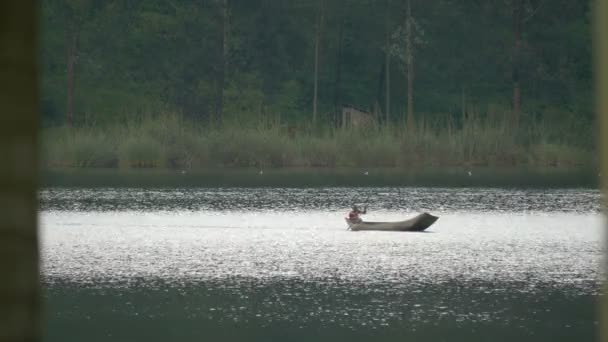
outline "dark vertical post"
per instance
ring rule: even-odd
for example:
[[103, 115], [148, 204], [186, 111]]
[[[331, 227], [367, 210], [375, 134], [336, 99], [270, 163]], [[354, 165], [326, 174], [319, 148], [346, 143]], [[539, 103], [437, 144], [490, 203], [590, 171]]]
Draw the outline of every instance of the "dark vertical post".
[[37, 1], [29, 0], [0, 0], [0, 105], [2, 109], [0, 117], [0, 223], [0, 342], [40, 341], [39, 318], [39, 262], [37, 233], [38, 123], [38, 55], [37, 42], [38, 30]]

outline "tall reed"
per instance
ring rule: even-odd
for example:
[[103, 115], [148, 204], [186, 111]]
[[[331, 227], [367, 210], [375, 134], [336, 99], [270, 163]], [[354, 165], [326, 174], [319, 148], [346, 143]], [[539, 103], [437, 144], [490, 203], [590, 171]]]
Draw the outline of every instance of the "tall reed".
[[594, 164], [593, 152], [588, 149], [546, 138], [560, 134], [546, 134], [547, 128], [530, 127], [516, 130], [511, 127], [504, 114], [499, 113], [483, 117], [473, 112], [457, 124], [448, 119], [426, 122], [421, 120], [412, 131], [398, 125], [347, 129], [293, 130], [271, 121], [254, 127], [236, 124], [215, 128], [186, 121], [179, 115], [144, 117], [115, 126], [43, 129], [43, 164], [47, 167], [101, 167], [198, 169], [224, 167], [250, 167], [267, 168], [290, 167], [395, 167], [407, 169], [434, 166], [495, 166], [586, 167]]

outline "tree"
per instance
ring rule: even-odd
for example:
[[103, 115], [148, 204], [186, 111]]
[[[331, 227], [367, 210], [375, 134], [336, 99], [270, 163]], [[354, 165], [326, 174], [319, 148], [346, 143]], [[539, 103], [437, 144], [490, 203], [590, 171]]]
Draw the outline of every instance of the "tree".
[[220, 124], [223, 120], [223, 108], [224, 98], [225, 82], [227, 69], [228, 49], [229, 13], [228, 0], [220, 0], [220, 6], [221, 17], [220, 24], [220, 48], [218, 72], [216, 105], [216, 116], [215, 120]]
[[82, 25], [89, 15], [92, 7], [92, 0], [69, 0], [64, 3], [65, 36], [66, 58], [66, 121], [68, 126], [72, 126], [74, 119], [74, 103], [76, 75], [76, 67], [78, 63], [79, 55], [79, 37]]
[[[148, 1], [46, 0], [43, 4], [42, 89], [45, 124], [72, 122], [80, 109], [97, 123], [109, 123], [128, 116], [180, 112], [195, 120], [240, 120], [245, 114], [250, 118], [277, 116], [283, 109], [290, 114], [280, 116], [291, 123], [311, 121], [311, 101], [313, 121], [318, 125], [322, 108], [334, 108], [333, 125], [339, 125], [340, 104], [348, 103], [361, 108], [383, 107], [385, 122], [396, 121], [395, 105], [405, 108], [400, 121], [415, 130], [418, 113], [445, 119], [451, 115], [457, 124], [468, 108], [476, 108], [482, 116], [489, 106], [510, 111], [508, 119], [513, 122], [539, 120], [550, 113], [577, 113], [588, 126], [591, 122], [591, 44], [587, 35], [590, 25], [589, 4], [582, 0], [555, 0], [550, 7], [546, 0], [434, 1], [325, 1], [219, 0], [196, 2], [152, 0]], [[392, 15], [401, 16], [392, 23]]]
[[334, 108], [334, 118], [333, 122], [335, 127], [339, 127], [341, 123], [341, 116], [340, 93], [340, 86], [342, 73], [343, 43], [344, 27], [345, 25], [346, 15], [342, 9], [340, 15], [338, 31], [336, 60], [335, 67], [334, 92], [334, 98], [333, 102]]
[[65, 34], [66, 50], [67, 89], [66, 108], [66, 121], [68, 126], [72, 126], [73, 122], [73, 110], [75, 79], [75, 68], [77, 63], [78, 53], [78, 30], [73, 22], [67, 25]]
[[390, 124], [390, 43], [390, 0], [386, 0], [386, 8], [385, 23], [386, 27], [385, 36], [385, 96], [385, 107], [386, 125]]
[[519, 125], [519, 121], [521, 102], [521, 86], [520, 82], [521, 54], [521, 49], [522, 41], [521, 37], [522, 25], [522, 0], [513, 0], [513, 13], [514, 35], [513, 62], [513, 93], [512, 116], [512, 124], [515, 129], [517, 129]]
[[317, 121], [318, 91], [319, 61], [320, 42], [321, 40], [322, 29], [324, 17], [325, 5], [325, 0], [319, 0], [319, 6], [318, 10], [316, 27], [315, 42], [315, 53], [314, 76], [313, 115], [312, 121], [313, 125], [316, 125]]
[[407, 88], [407, 126], [410, 133], [413, 132], [415, 123], [414, 121], [413, 102], [413, 92], [414, 70], [414, 65], [413, 46], [412, 42], [413, 38], [412, 25], [411, 4], [411, 0], [407, 0], [406, 28], [406, 56]]

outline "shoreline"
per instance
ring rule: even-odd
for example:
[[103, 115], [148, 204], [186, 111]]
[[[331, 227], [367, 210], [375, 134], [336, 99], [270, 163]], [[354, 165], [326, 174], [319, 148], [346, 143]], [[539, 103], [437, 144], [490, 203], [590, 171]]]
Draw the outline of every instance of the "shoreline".
[[145, 188], [188, 187], [315, 187], [388, 187], [392, 186], [407, 187], [480, 187], [533, 188], [599, 188], [599, 183], [597, 171], [581, 168], [467, 168], [457, 167], [455, 168], [421, 168], [408, 170], [401, 168], [274, 168], [261, 170], [257, 168], [212, 168], [192, 170], [177, 170], [160, 168], [140, 169], [94, 168], [62, 168], [42, 169], [40, 173], [40, 187], [141, 187]]

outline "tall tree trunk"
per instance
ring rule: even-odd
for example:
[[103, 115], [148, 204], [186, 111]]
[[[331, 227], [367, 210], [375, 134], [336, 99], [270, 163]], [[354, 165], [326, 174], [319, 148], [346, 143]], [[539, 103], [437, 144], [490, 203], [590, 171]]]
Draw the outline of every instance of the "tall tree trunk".
[[386, 12], [385, 21], [386, 25], [385, 40], [385, 77], [385, 124], [388, 126], [390, 122], [390, 49], [390, 0], [387, 0], [386, 7]]
[[463, 125], [464, 125], [466, 118], [466, 88], [464, 84], [462, 85], [461, 86], [461, 113], [462, 121]]
[[0, 104], [2, 111], [0, 118], [0, 143], [2, 159], [0, 166], [0, 196], [2, 200], [0, 207], [0, 341], [12, 342], [23, 341], [39, 341], [41, 337], [40, 328], [39, 263], [37, 227], [38, 134], [39, 130], [38, 55], [38, 1], [0, 1], [0, 45], [7, 53], [0, 53]]
[[383, 89], [385, 85], [385, 66], [384, 62], [379, 63], [378, 77], [377, 90], [376, 92], [375, 103], [379, 105], [380, 105], [382, 98], [383, 93]]
[[521, 100], [520, 77], [521, 51], [522, 9], [522, 0], [514, 0], [513, 9], [514, 31], [513, 72], [513, 93], [512, 116], [512, 122], [513, 128], [517, 129], [519, 126]]
[[224, 96], [225, 82], [227, 70], [228, 37], [228, 27], [229, 23], [228, 10], [228, 4], [227, 0], [220, 0], [221, 21], [220, 28], [220, 41], [219, 66], [217, 84], [216, 107], [216, 111], [214, 120], [217, 124], [221, 124], [223, 121], [223, 116]]
[[66, 30], [66, 59], [67, 71], [66, 108], [66, 119], [67, 125], [71, 127], [73, 125], [75, 78], [75, 71], [78, 55], [78, 30], [69, 26]]
[[411, 0], [407, 0], [407, 7], [406, 30], [406, 58], [407, 80], [407, 125], [409, 133], [413, 132], [415, 123], [413, 109], [413, 93], [414, 67], [413, 46], [412, 41], [413, 37], [412, 27], [411, 4]]
[[336, 73], [334, 85], [334, 125], [337, 129], [337, 127], [341, 126], [341, 107], [340, 100], [341, 96], [340, 91], [341, 73], [342, 55], [343, 32], [345, 23], [345, 17], [343, 13], [342, 18], [340, 23], [338, 35], [338, 45], [336, 61]]
[[313, 107], [313, 116], [312, 120], [314, 126], [317, 122], [318, 89], [318, 84], [319, 62], [320, 43], [324, 12], [324, 0], [319, 0], [319, 6], [318, 10], [316, 30], [315, 41], [315, 56], [314, 79], [314, 84]]
[[385, 65], [383, 61], [379, 66], [377, 90], [373, 108], [374, 119], [378, 123], [382, 120], [381, 116], [382, 110], [381, 104], [383, 92], [385, 75]]
[[384, 62], [379, 64], [378, 81], [376, 95], [374, 101], [372, 109], [373, 118], [376, 123], [380, 122], [381, 118], [382, 109], [381, 105], [383, 86], [384, 88], [384, 77], [385, 67]]

